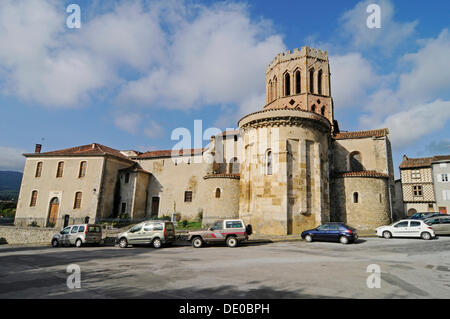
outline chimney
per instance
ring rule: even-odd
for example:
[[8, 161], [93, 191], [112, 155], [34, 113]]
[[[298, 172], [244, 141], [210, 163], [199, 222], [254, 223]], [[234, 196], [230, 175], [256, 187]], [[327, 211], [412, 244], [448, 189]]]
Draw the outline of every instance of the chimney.
[[40, 144], [36, 144], [35, 147], [35, 153], [40, 153], [42, 148], [42, 145]]

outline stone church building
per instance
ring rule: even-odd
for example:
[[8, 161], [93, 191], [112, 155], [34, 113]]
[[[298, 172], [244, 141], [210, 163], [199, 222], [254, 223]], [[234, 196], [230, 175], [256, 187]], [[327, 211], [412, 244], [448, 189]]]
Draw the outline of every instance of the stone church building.
[[340, 131], [334, 112], [328, 56], [326, 51], [304, 47], [296, 50], [278, 54], [266, 69], [266, 104], [257, 112], [245, 116], [237, 122], [239, 130], [224, 132], [211, 138], [210, 142], [204, 149], [150, 151], [145, 153], [130, 150], [120, 151], [96, 143], [43, 153], [39, 144], [34, 153], [24, 154], [26, 161], [16, 216], [16, 224], [28, 224], [34, 221], [42, 226], [60, 227], [64, 222], [96, 222], [125, 215], [133, 219], [153, 218], [178, 213], [185, 219], [193, 219], [201, 214], [205, 225], [221, 218], [241, 218], [252, 225], [256, 234], [295, 234], [329, 221], [342, 221], [359, 229], [371, 229], [390, 222], [394, 217], [392, 205], [395, 193], [391, 146], [388, 129], [382, 129], [352, 132]]

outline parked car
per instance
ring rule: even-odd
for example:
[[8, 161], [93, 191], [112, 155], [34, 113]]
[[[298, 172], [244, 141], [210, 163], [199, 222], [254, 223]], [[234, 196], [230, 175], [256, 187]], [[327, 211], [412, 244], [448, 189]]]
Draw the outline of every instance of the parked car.
[[169, 221], [157, 220], [151, 220], [142, 222], [134, 226], [127, 231], [124, 232], [117, 235], [116, 242], [120, 248], [126, 248], [129, 244], [134, 245], [146, 245], [151, 244], [155, 248], [161, 248], [165, 244], [169, 244], [175, 242], [176, 239], [175, 234], [175, 228], [173, 223]]
[[252, 235], [252, 229], [251, 225], [245, 226], [243, 220], [239, 219], [228, 219], [224, 220], [220, 220], [215, 222], [212, 227], [206, 230], [189, 232], [188, 236], [188, 240], [191, 241], [193, 247], [198, 248], [202, 247], [206, 242], [206, 244], [215, 243], [226, 243], [230, 247], [234, 247], [238, 246], [242, 242], [248, 240], [248, 236]]
[[423, 221], [432, 228], [436, 235], [450, 235], [450, 216], [443, 214], [442, 215], [434, 216]]
[[444, 215], [444, 214], [437, 212], [422, 212], [420, 213], [416, 213], [409, 217], [407, 218], [409, 219], [422, 220], [438, 215]]
[[93, 224], [80, 224], [78, 225], [73, 225], [65, 227], [60, 233], [54, 235], [51, 241], [52, 247], [66, 246], [75, 245], [76, 247], [80, 247], [86, 244], [100, 244], [102, 240], [102, 230], [101, 226]]
[[358, 235], [356, 229], [349, 226], [343, 223], [325, 223], [318, 227], [313, 229], [307, 230], [302, 232], [301, 238], [306, 240], [307, 242], [318, 241], [326, 241], [341, 242], [342, 244], [346, 244], [354, 242], [358, 239]]
[[428, 240], [435, 237], [435, 233], [433, 229], [428, 225], [421, 220], [411, 220], [407, 219], [405, 220], [401, 220], [390, 225], [378, 227], [376, 231], [377, 236], [386, 238], [387, 239], [394, 237], [416, 237]]

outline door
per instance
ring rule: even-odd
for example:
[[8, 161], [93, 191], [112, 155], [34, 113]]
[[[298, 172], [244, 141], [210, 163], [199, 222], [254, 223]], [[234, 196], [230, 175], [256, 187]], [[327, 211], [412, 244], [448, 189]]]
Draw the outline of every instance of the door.
[[128, 242], [131, 244], [138, 244], [143, 242], [144, 233], [143, 228], [143, 224], [139, 224], [133, 227], [132, 227], [128, 233]]
[[408, 229], [408, 237], [420, 237], [420, 235], [422, 231], [422, 223], [419, 221], [411, 221], [409, 226]]
[[49, 213], [47, 223], [47, 227], [54, 227], [56, 224], [58, 216], [59, 205], [59, 201], [56, 197], [52, 199], [50, 203]]
[[223, 222], [221, 221], [217, 221], [211, 228], [212, 230], [207, 232], [205, 239], [209, 241], [222, 241], [225, 239], [223, 235], [222, 236], [223, 228]]
[[66, 215], [68, 214], [64, 215], [64, 227], [67, 227], [69, 225], [70, 215]]
[[158, 197], [152, 197], [151, 215], [151, 217], [157, 217], [159, 213], [159, 204], [160, 198]]
[[443, 214], [447, 214], [447, 207], [439, 207], [439, 212]]
[[329, 229], [329, 225], [325, 224], [318, 227], [317, 230], [313, 235], [314, 240], [329, 240], [327, 239], [329, 235], [329, 233], [328, 235]]
[[407, 221], [403, 221], [405, 222], [400, 222], [396, 224], [392, 227], [392, 235], [396, 237], [407, 237], [408, 235], [408, 226], [409, 222]]
[[326, 237], [328, 238], [325, 240], [330, 241], [338, 241], [339, 239], [339, 225], [330, 225]]
[[79, 226], [73, 226], [70, 232], [67, 236], [68, 236], [68, 241], [70, 245], [74, 245], [78, 235], [78, 232]]

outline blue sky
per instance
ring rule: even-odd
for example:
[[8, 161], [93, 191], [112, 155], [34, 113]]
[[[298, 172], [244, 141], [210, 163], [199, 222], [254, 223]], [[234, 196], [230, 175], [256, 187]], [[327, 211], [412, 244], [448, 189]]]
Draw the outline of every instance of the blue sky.
[[[203, 127], [233, 128], [242, 115], [262, 108], [264, 103], [264, 74], [266, 66], [278, 52], [306, 45], [328, 51], [331, 67], [331, 85], [336, 117], [342, 130], [356, 130], [389, 127], [393, 146], [394, 166], [398, 167], [403, 154], [413, 157], [450, 153], [450, 3], [446, 1], [430, 1], [425, 4], [419, 1], [251, 1], [113, 1], [5, 0], [0, 3], [0, 170], [22, 170], [24, 162], [21, 152], [32, 152], [36, 143], [42, 143], [45, 151], [97, 142], [118, 149], [134, 149], [138, 150], [169, 149], [177, 142], [170, 140], [171, 131], [179, 126], [193, 129], [194, 119], [203, 119]], [[64, 9], [71, 3], [80, 4], [82, 29], [68, 29], [65, 24], [67, 14]], [[369, 3], [378, 3], [381, 9], [381, 29], [368, 29], [365, 22], [368, 14], [364, 11]]]

